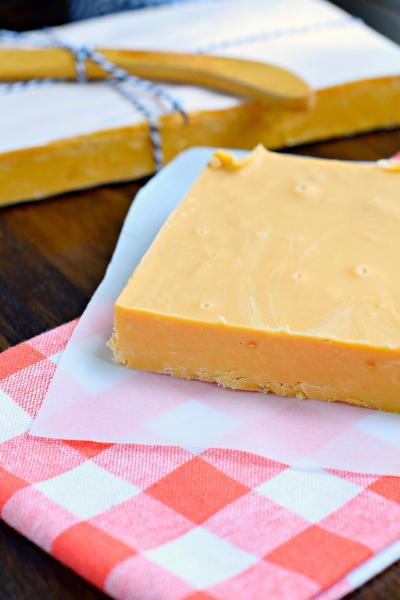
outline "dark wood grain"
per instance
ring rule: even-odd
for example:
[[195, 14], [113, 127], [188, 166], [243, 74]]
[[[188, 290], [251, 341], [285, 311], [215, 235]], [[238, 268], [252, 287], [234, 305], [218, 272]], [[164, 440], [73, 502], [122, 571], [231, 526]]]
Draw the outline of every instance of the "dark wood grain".
[[106, 599], [106, 596], [51, 557], [40, 550], [25, 538], [19, 535], [2, 522], [0, 520], [0, 600], [97, 600]]
[[140, 182], [118, 186], [99, 188], [94, 190], [70, 194], [38, 203], [32, 202], [0, 210], [0, 302], [1, 306], [0, 323], [0, 345], [2, 349], [57, 325], [70, 320], [81, 314], [103, 275], [110, 258], [123, 221], [135, 193], [140, 188]]
[[[134, 195], [144, 182], [101, 187], [97, 189], [69, 194], [37, 203], [29, 203], [0, 210], [0, 348], [5, 348], [80, 315], [101, 279], [111, 256], [124, 218]], [[106, 597], [5, 525], [0, 524], [0, 600], [77, 600], [99, 600]], [[290, 149], [293, 153], [342, 159], [371, 160], [390, 156], [400, 149], [400, 130], [395, 130], [316, 144]], [[400, 562], [349, 596], [353, 600], [400, 600]]]

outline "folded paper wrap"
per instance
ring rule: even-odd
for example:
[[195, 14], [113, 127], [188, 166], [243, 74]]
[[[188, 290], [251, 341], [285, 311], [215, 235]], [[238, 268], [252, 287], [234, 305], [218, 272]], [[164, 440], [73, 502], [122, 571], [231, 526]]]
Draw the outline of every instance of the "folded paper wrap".
[[31, 430], [32, 434], [51, 438], [162, 445], [176, 445], [197, 450], [209, 446], [250, 452], [289, 464], [312, 469], [325, 468], [378, 473], [384, 475], [400, 475], [400, 442], [399, 438], [400, 416], [353, 406], [292, 398], [282, 398], [255, 392], [225, 390], [209, 383], [176, 379], [169, 376], [135, 371], [113, 363], [112, 354], [106, 345], [113, 328], [113, 305], [127, 280], [169, 215], [185, 194], [212, 155], [212, 149], [192, 149], [182, 154], [150, 181], [137, 196], [127, 217], [115, 252], [104, 279], [85, 311], [61, 359], [45, 400]]
[[[400, 124], [400, 51], [397, 46], [338, 8], [319, 0], [254, 0], [244, 3], [239, 0], [201, 1], [129, 12], [56, 28], [57, 36], [74, 45], [90, 44], [103, 47], [168, 50], [198, 52], [262, 61], [287, 68], [302, 77], [317, 93], [313, 110], [271, 109], [230, 96], [191, 86], [164, 86], [177, 96], [190, 114], [189, 124], [185, 126], [178, 115], [166, 115], [159, 118], [164, 156], [168, 161], [178, 152], [192, 145], [209, 145], [249, 148], [260, 142], [272, 148]], [[61, 192], [107, 182], [131, 179], [151, 173], [154, 168], [148, 126], [139, 112], [104, 84], [78, 85], [74, 83], [59, 84], [30, 88], [0, 97], [0, 204], [40, 198]]]

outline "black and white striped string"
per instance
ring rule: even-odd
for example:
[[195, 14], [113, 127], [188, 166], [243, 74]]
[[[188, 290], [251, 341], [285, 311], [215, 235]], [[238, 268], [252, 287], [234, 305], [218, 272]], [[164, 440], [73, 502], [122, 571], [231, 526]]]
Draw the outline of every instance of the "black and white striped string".
[[[160, 170], [164, 162], [163, 152], [158, 120], [158, 116], [137, 93], [138, 90], [145, 93], [151, 98], [159, 99], [169, 107], [169, 112], [176, 112], [180, 114], [185, 124], [188, 122], [188, 116], [181, 103], [158, 84], [131, 74], [116, 65], [103, 56], [99, 51], [89, 45], [77, 46], [67, 43], [57, 37], [53, 30], [46, 29], [42, 31], [47, 37], [44, 42], [35, 43], [35, 47], [55, 47], [65, 49], [73, 55], [75, 62], [76, 82], [81, 83], [87, 83], [88, 79], [86, 69], [87, 61], [90, 60], [102, 68], [109, 75], [104, 81], [134, 106], [148, 122], [154, 162], [156, 171]], [[46, 78], [14, 82], [0, 86], [0, 95], [37, 87], [51, 83], [58, 83], [60, 79]], [[6, 30], [0, 30], [0, 42], [14, 42], [23, 41], [25, 34]]]

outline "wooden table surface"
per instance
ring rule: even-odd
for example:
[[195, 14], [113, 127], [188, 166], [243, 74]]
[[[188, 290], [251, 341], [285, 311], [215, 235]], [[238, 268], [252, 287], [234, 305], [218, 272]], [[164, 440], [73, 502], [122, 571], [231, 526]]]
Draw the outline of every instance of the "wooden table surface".
[[[67, 194], [62, 197], [0, 209], [0, 347], [4, 349], [44, 331], [79, 316], [102, 278], [114, 248], [123, 220], [135, 194], [146, 181], [106, 186], [92, 190]], [[1, 522], [0, 527], [0, 600], [99, 600], [105, 596]], [[290, 150], [300, 154], [345, 159], [374, 160], [392, 155], [400, 149], [400, 129], [393, 131], [365, 135], [350, 139], [345, 139], [305, 146]], [[350, 596], [354, 600], [400, 600], [400, 561]]]

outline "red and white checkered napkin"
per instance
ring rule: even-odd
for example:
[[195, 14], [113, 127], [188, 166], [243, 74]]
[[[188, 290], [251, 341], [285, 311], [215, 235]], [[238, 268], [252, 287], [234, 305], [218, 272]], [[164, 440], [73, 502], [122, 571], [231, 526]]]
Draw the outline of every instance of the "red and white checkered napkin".
[[57, 441], [29, 436], [26, 431], [32, 417], [36, 415], [56, 368], [56, 361], [74, 329], [73, 322], [4, 352], [0, 357], [0, 511], [5, 521], [51, 554], [115, 598], [139, 600], [273, 599], [338, 598], [360, 584], [400, 556], [400, 477], [365, 475], [336, 471], [294, 469], [278, 462], [239, 451], [206, 449], [197, 455], [178, 447]]

